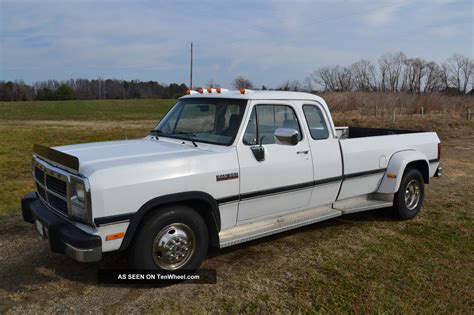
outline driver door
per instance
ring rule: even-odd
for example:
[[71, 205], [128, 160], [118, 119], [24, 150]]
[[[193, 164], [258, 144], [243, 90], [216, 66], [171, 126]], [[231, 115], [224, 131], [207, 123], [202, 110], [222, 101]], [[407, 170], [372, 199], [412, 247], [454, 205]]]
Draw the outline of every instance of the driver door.
[[[313, 168], [308, 140], [302, 132], [302, 120], [298, 119], [297, 110], [292, 104], [278, 101], [266, 101], [262, 103], [253, 104], [244, 134], [237, 146], [240, 169], [240, 188], [241, 200], [239, 204], [238, 221], [243, 221], [275, 215], [282, 214], [293, 210], [307, 207], [309, 203], [313, 186]], [[275, 143], [274, 132], [279, 127], [296, 129], [299, 134], [299, 142], [295, 145], [284, 145]], [[263, 148], [264, 160], [258, 161], [251, 148], [260, 146]]]

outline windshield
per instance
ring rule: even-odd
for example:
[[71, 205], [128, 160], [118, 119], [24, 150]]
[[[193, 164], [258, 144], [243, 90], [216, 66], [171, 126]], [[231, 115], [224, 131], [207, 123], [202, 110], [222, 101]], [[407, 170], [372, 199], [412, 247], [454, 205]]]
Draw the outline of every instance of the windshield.
[[247, 101], [235, 99], [184, 99], [179, 101], [174, 106], [159, 123], [155, 129], [155, 133], [160, 136], [200, 142], [222, 145], [231, 145], [235, 138], [240, 125]]

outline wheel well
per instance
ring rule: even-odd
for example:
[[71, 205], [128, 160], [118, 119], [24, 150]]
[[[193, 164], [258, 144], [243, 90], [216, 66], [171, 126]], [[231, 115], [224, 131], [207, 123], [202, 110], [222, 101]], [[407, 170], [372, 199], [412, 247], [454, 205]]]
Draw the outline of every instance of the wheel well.
[[209, 211], [210, 205], [206, 202], [202, 200], [187, 200], [180, 203], [180, 204], [184, 204], [192, 208], [197, 211], [204, 220], [206, 224], [208, 230], [209, 240], [210, 244], [214, 246], [219, 246], [219, 238], [218, 234], [219, 234], [218, 228], [216, 224], [216, 220], [213, 216], [212, 211]]
[[425, 162], [427, 161], [419, 160], [417, 161], [413, 161], [407, 164], [406, 168], [405, 169], [404, 174], [410, 169], [416, 169], [420, 171], [423, 177], [425, 185], [429, 183], [429, 168], [427, 163]]
[[131, 220], [124, 239], [120, 248], [120, 250], [125, 250], [134, 238], [136, 232], [145, 220], [144, 218], [165, 207], [177, 205], [185, 205], [197, 211], [204, 220], [208, 229], [209, 239], [209, 243], [213, 246], [219, 246], [219, 241], [220, 219], [218, 206], [213, 198], [213, 202], [207, 198], [201, 198], [204, 196], [197, 196], [193, 197], [185, 198], [181, 200], [172, 200], [176, 198], [168, 198], [155, 200], [151, 200], [138, 211]]

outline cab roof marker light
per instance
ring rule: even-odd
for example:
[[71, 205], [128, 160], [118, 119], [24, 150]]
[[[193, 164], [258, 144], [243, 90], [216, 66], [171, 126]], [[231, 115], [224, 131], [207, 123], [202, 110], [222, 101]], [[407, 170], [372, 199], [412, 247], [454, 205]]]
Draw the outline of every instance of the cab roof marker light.
[[198, 88], [197, 91], [199, 94], [203, 94], [203, 89], [202, 88]]
[[216, 94], [217, 92], [218, 94], [222, 92], [220, 91], [222, 91], [220, 87], [218, 87], [214, 90], [216, 90]]
[[252, 93], [254, 91], [252, 90], [243, 88], [241, 89], [240, 90], [240, 94]]
[[207, 91], [210, 95], [212, 92], [212, 88], [210, 87], [209, 88], [208, 86]]

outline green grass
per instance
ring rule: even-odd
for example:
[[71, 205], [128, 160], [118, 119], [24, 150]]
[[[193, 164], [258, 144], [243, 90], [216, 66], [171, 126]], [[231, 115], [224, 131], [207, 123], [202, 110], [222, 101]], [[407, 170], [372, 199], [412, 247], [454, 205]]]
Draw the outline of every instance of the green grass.
[[16, 102], [0, 102], [0, 120], [87, 120], [91, 121], [96, 120], [139, 120], [144, 119], [151, 120], [160, 118], [177, 101], [172, 99], [134, 99], [130, 100], [86, 100], [64, 101], [38, 101]]

